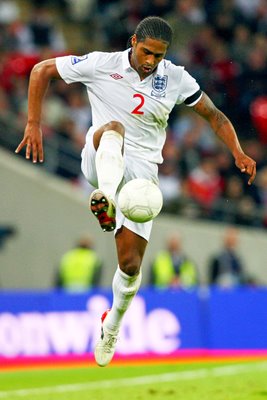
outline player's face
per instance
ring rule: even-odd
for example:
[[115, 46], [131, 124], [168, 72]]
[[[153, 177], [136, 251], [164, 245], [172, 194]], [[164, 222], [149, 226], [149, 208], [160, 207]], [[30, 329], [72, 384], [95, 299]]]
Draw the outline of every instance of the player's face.
[[167, 51], [168, 45], [167, 43], [160, 40], [153, 39], [147, 38], [143, 41], [137, 42], [135, 34], [132, 39], [132, 52], [130, 57], [130, 61], [131, 65], [138, 73], [142, 81], [148, 76], [153, 73], [159, 63], [165, 56]]

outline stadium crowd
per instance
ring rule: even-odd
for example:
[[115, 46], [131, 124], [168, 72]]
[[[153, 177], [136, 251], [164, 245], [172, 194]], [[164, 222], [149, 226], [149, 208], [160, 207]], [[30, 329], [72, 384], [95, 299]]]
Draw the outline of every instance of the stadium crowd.
[[[233, 164], [233, 159], [222, 143], [217, 140], [204, 121], [188, 108], [180, 106], [171, 113], [164, 150], [165, 163], [160, 168], [160, 185], [164, 198], [164, 211], [194, 218], [207, 218], [228, 223], [267, 228], [267, 27], [267, 0], [130, 0], [34, 0], [26, 2], [9, 0], [1, 0], [0, 8], [0, 145], [14, 151], [26, 124], [27, 88], [30, 71], [35, 63], [47, 58], [67, 54], [82, 54], [97, 50], [123, 50], [137, 23], [147, 15], [157, 15], [166, 19], [175, 31], [174, 40], [168, 52], [168, 58], [185, 67], [197, 80], [201, 87], [233, 122], [245, 152], [257, 161], [258, 173], [255, 184], [247, 186], [247, 176], [242, 176]], [[43, 167], [81, 186], [84, 184], [80, 171], [80, 153], [84, 143], [85, 135], [91, 121], [90, 109], [84, 88], [76, 84], [68, 86], [62, 81], [54, 81], [45, 100], [43, 121], [46, 161]]]

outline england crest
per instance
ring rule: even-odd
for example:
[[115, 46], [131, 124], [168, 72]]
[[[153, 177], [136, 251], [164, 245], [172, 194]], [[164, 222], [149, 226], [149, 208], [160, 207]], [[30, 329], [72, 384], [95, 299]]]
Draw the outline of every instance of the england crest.
[[153, 80], [152, 83], [152, 87], [153, 89], [151, 93], [152, 96], [160, 97], [164, 97], [166, 96], [166, 92], [168, 77], [167, 75], [161, 76], [163, 75], [156, 75]]

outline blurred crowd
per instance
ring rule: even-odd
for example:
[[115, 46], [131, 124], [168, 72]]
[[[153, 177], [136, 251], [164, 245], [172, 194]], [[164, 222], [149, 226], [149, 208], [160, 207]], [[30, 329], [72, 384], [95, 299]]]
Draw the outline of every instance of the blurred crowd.
[[[251, 274], [251, 269], [242, 255], [240, 244], [240, 230], [234, 226], [227, 226], [221, 235], [218, 239], [217, 246], [214, 251], [209, 253], [206, 262], [202, 265], [194, 260], [195, 257], [185, 247], [185, 236], [176, 229], [174, 231], [170, 231], [162, 241], [161, 246], [153, 255], [148, 266], [148, 275], [143, 285], [153, 287], [159, 289], [174, 288], [190, 291], [200, 286], [213, 285], [225, 289], [230, 289], [243, 286], [247, 286], [254, 288], [264, 284], [257, 278], [253, 269]], [[101, 279], [107, 266], [103, 262], [95, 247], [93, 236], [83, 233], [77, 240], [73, 247], [63, 253], [55, 270], [55, 287], [70, 291], [82, 291], [101, 286]]]
[[[67, 54], [82, 54], [96, 50], [113, 51], [126, 49], [128, 39], [141, 19], [149, 15], [157, 15], [167, 19], [174, 31], [174, 38], [167, 57], [177, 64], [185, 66], [216, 104], [232, 120], [245, 152], [256, 160], [258, 168], [256, 183], [249, 188], [246, 176], [241, 175], [235, 166], [231, 155], [208, 127], [206, 123], [188, 108], [182, 106], [175, 108], [170, 117], [164, 154], [165, 162], [160, 167], [160, 185], [164, 198], [164, 211], [194, 218], [207, 218], [228, 223], [267, 228], [267, 4], [267, 0], [62, 0], [23, 1], [0, 0], [0, 145], [14, 151], [23, 133], [27, 115], [27, 88], [30, 71], [35, 63], [47, 58]], [[78, 84], [68, 86], [62, 80], [51, 83], [45, 102], [43, 113], [43, 129], [46, 159], [43, 168], [70, 180], [75, 184], [85, 187], [80, 171], [80, 154], [91, 119], [90, 108], [84, 88]]]

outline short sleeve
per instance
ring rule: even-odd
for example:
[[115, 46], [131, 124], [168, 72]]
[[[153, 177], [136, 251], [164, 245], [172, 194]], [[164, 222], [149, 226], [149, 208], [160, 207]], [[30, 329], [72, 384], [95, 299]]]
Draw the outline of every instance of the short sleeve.
[[192, 107], [193, 106], [199, 101], [202, 96], [202, 92], [203, 93], [201, 89], [198, 90], [198, 91], [193, 94], [193, 95], [189, 97], [184, 101], [185, 105]]
[[97, 61], [97, 56], [95, 52], [80, 56], [73, 56], [73, 55], [61, 57], [56, 57], [56, 66], [59, 73], [62, 79], [68, 84], [76, 82], [80, 82], [86, 84], [92, 82], [94, 74], [96, 59]]
[[179, 90], [179, 96], [177, 100], [177, 104], [180, 104], [184, 102], [187, 106], [192, 106], [198, 102], [202, 95], [202, 92], [199, 85], [193, 77], [185, 70], [183, 70], [182, 76], [180, 81]]

